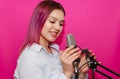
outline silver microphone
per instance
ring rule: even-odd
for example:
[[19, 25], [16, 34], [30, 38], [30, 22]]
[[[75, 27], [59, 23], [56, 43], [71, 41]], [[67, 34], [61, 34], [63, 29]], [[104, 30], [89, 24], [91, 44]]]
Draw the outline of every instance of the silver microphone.
[[74, 38], [72, 34], [68, 34], [66, 38], [67, 47], [74, 46], [76, 46], [76, 43]]
[[[72, 34], [68, 34], [66, 38], [67, 47], [73, 46], [77, 47], [74, 37]], [[79, 63], [80, 61], [79, 57], [78, 59], [76, 59], [73, 63], [74, 66], [74, 63]]]
[[[74, 46], [76, 49], [77, 46], [73, 35], [72, 34], [68, 34], [66, 38], [67, 47]], [[73, 61], [73, 65], [75, 70], [74, 71], [75, 75], [75, 79], [79, 79], [79, 74], [78, 65], [80, 61], [80, 58], [77, 58], [77, 59]]]

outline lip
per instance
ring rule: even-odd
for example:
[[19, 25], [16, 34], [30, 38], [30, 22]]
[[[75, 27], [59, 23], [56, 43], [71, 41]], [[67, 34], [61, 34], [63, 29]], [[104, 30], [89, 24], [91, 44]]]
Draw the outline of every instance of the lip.
[[50, 31], [51, 36], [53, 37], [57, 37], [58, 36], [58, 32], [54, 31]]

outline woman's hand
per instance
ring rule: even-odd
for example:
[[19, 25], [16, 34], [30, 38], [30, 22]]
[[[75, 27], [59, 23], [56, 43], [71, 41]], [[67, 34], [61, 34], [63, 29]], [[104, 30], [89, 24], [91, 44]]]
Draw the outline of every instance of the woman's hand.
[[[81, 66], [90, 60], [88, 58], [86, 61], [86, 55], [84, 54], [82, 55], [81, 53], [80, 58], [81, 60], [79, 64], [79, 67], [81, 67], [79, 71], [79, 75], [80, 79], [84, 79], [86, 73], [89, 69], [89, 68], [88, 64], [87, 64], [82, 67]], [[93, 54], [91, 50], [89, 51], [90, 57], [94, 56], [94, 52]], [[95, 60], [95, 57], [94, 58]]]
[[66, 48], [63, 52], [62, 50], [60, 54], [60, 58], [62, 65], [64, 74], [69, 78], [67, 79], [70, 79], [74, 71], [73, 65], [73, 61], [80, 57], [80, 53], [79, 48], [74, 48], [74, 46], [70, 46], [72, 47]]

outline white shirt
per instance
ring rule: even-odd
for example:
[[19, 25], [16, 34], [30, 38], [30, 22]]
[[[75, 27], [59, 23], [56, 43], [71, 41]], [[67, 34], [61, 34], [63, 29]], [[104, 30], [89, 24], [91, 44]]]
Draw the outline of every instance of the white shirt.
[[17, 62], [17, 66], [15, 70], [14, 77], [14, 79], [66, 79], [68, 78], [64, 75], [61, 63], [59, 59], [59, 46], [55, 44], [53, 44], [50, 46], [52, 50], [52, 54], [48, 53], [46, 49], [42, 46], [35, 43], [34, 42], [31, 46], [27, 46], [23, 51], [20, 56]]

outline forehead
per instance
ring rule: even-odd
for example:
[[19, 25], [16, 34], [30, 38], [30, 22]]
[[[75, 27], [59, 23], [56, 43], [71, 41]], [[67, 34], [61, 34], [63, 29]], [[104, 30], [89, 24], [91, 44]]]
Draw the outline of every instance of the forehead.
[[48, 18], [55, 18], [59, 20], [64, 20], [64, 14], [62, 10], [54, 9], [56, 10], [53, 10], [50, 14]]

